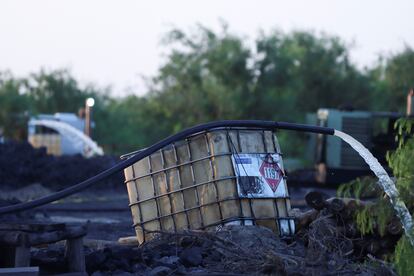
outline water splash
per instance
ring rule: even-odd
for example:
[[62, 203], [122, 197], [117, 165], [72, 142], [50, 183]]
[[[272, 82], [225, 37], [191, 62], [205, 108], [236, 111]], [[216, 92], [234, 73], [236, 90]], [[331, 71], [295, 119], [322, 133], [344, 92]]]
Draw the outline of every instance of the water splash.
[[102, 148], [100, 147], [91, 139], [82, 132], [68, 124], [62, 122], [51, 120], [31, 120], [30, 123], [34, 125], [39, 125], [47, 127], [55, 130], [61, 134], [69, 139], [74, 147], [83, 150], [85, 157], [90, 157], [94, 155], [94, 154], [99, 155], [104, 155]]
[[409, 239], [412, 245], [414, 246], [413, 223], [411, 215], [408, 210], [405, 204], [401, 199], [398, 191], [394, 183], [385, 170], [371, 152], [359, 142], [349, 135], [340, 131], [335, 130], [334, 135], [340, 138], [351, 146], [363, 158], [370, 168], [379, 179], [378, 183], [382, 188], [389, 198], [392, 205], [403, 226], [406, 235]]

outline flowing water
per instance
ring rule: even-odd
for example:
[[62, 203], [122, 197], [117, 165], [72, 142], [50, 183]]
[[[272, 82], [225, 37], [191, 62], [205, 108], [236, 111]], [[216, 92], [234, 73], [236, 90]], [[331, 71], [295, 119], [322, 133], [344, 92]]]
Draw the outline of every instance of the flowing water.
[[411, 215], [408, 210], [405, 204], [401, 199], [398, 191], [394, 183], [389, 176], [385, 170], [378, 161], [367, 148], [366, 148], [359, 142], [349, 135], [340, 131], [335, 130], [334, 135], [340, 138], [351, 146], [355, 150], [356, 150], [369, 166], [370, 168], [379, 179], [378, 183], [382, 188], [389, 198], [392, 205], [403, 226], [406, 235], [409, 239], [412, 245], [414, 245], [414, 237], [412, 229], [413, 223]]
[[91, 139], [82, 132], [68, 124], [62, 122], [51, 120], [32, 120], [30, 124], [37, 125], [41, 125], [55, 130], [61, 134], [69, 139], [74, 147], [78, 149], [83, 150], [85, 156], [88, 157], [92, 156], [95, 154], [99, 155], [103, 155], [103, 151], [101, 147], [100, 147]]

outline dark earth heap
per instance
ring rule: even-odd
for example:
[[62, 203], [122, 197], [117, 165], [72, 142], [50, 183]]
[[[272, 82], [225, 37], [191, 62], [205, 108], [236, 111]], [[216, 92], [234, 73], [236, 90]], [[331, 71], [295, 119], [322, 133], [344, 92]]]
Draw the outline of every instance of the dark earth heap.
[[[23, 187], [35, 183], [41, 183], [43, 186], [54, 189], [60, 189], [73, 185], [93, 176], [102, 171], [111, 167], [117, 162], [119, 162], [119, 158], [111, 156], [100, 156], [87, 159], [79, 155], [64, 156], [58, 157], [47, 154], [45, 148], [34, 149], [28, 142], [20, 142], [11, 141], [4, 143], [0, 143], [0, 184], [2, 188], [7, 187], [14, 188]], [[125, 181], [121, 172], [103, 181], [104, 186], [112, 187]]]
[[[158, 237], [142, 246], [110, 245], [100, 249], [85, 247], [87, 272], [92, 275], [395, 275], [388, 264], [373, 257], [367, 258], [364, 262], [358, 261], [353, 254], [347, 254], [342, 249], [332, 245], [325, 237], [320, 237], [317, 249], [315, 245], [316, 240], [300, 237], [290, 240], [282, 240], [269, 229], [255, 226], [227, 226], [216, 232], [210, 232], [194, 231], [174, 234], [170, 233], [160, 233]], [[32, 252], [32, 265], [40, 266], [42, 273], [56, 273], [65, 268], [63, 247], [56, 246], [52, 248], [42, 248]], [[315, 227], [323, 228], [323, 219]]]

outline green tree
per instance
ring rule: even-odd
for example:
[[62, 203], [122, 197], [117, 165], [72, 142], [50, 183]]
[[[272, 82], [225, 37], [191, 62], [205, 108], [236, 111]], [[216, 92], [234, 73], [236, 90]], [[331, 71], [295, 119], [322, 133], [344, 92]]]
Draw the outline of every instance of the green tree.
[[[278, 107], [282, 112], [283, 119], [302, 120], [305, 112], [314, 112], [321, 107], [328, 107], [335, 108], [345, 105], [351, 105], [355, 108], [369, 109], [369, 88], [367, 79], [349, 60], [349, 51], [345, 43], [337, 37], [325, 35], [316, 35], [310, 32], [293, 32], [289, 34], [284, 34], [280, 32], [275, 32], [268, 36], [262, 35], [257, 41], [257, 52], [263, 58], [256, 63], [259, 73], [257, 84], [260, 102], [259, 106], [267, 107], [263, 110], [272, 110], [271, 105], [278, 103]], [[294, 109], [296, 114], [291, 114]]]
[[83, 107], [86, 97], [93, 96], [97, 97], [98, 93], [91, 87], [81, 88], [75, 79], [68, 70], [56, 70], [49, 72], [42, 70], [38, 73], [32, 74], [27, 78], [21, 81], [31, 102], [32, 113], [45, 113], [68, 112], [77, 112], [79, 108]]
[[251, 103], [253, 76], [252, 70], [246, 65], [251, 57], [250, 51], [243, 44], [241, 39], [233, 35], [228, 34], [224, 28], [222, 34], [216, 34], [200, 25], [194, 34], [186, 34], [179, 30], [172, 30], [165, 41], [169, 45], [178, 45], [172, 51], [165, 65], [161, 67], [158, 75], [153, 80], [150, 90], [150, 98], [156, 110], [162, 113], [164, 120], [169, 121], [169, 127], [171, 131], [177, 131], [183, 128], [197, 123], [220, 119], [239, 119], [249, 117], [249, 112], [252, 108]]
[[0, 127], [2, 130], [4, 136], [13, 139], [23, 139], [26, 135], [26, 124], [29, 107], [29, 101], [27, 96], [24, 92], [21, 82], [15, 78], [8, 72], [0, 73]]
[[[368, 78], [349, 62], [347, 47], [339, 38], [325, 35], [318, 36], [307, 32], [294, 32], [287, 35], [277, 31], [269, 35], [262, 34], [256, 41], [256, 52], [251, 51], [245, 44], [242, 38], [228, 33], [226, 27], [218, 34], [202, 26], [198, 26], [194, 32], [186, 33], [179, 30], [174, 30], [168, 34], [166, 41], [167, 45], [172, 45], [172, 50], [166, 61], [153, 81], [148, 98], [154, 103], [155, 108], [168, 123], [169, 132], [176, 132], [184, 127], [202, 122], [223, 119], [253, 119], [303, 121], [306, 112], [313, 112], [320, 107], [335, 107], [349, 103], [358, 108], [368, 108], [370, 98]], [[285, 137], [285, 148], [289, 152], [299, 155], [302, 143], [300, 140]]]
[[372, 83], [376, 89], [373, 89], [374, 95], [372, 100], [374, 104], [379, 104], [384, 109], [395, 111], [405, 112], [406, 102], [406, 98], [408, 90], [414, 87], [414, 50], [407, 45], [404, 50], [398, 53], [385, 58], [386, 57], [380, 57], [378, 64], [370, 70], [370, 75], [373, 80]]
[[27, 122], [30, 116], [42, 113], [70, 112], [75, 113], [84, 106], [86, 97], [92, 96], [98, 99], [104, 96], [103, 91], [99, 91], [91, 86], [82, 89], [68, 70], [56, 70], [49, 72], [42, 71], [35, 73], [26, 78], [16, 78], [7, 72], [0, 73], [0, 125], [3, 129], [4, 134], [7, 138], [25, 140], [26, 136]]

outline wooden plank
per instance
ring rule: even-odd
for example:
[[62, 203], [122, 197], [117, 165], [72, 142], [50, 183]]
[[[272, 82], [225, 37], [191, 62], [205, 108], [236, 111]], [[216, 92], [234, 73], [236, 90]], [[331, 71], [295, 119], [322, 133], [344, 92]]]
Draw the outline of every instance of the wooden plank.
[[37, 245], [42, 244], [53, 243], [61, 240], [82, 237], [86, 235], [87, 231], [85, 226], [72, 226], [70, 227], [66, 227], [68, 228], [64, 231], [44, 232], [46, 233], [38, 234], [39, 233], [33, 234], [34, 233], [29, 234], [29, 244], [34, 246]]
[[28, 234], [23, 232], [15, 231], [0, 231], [0, 244], [5, 245], [17, 246], [22, 245], [27, 245], [28, 243]]
[[85, 259], [83, 245], [83, 239], [84, 238], [80, 237], [78, 238], [68, 239], [66, 244], [65, 257], [66, 257], [68, 261], [69, 271], [72, 272], [86, 272]]
[[[100, 250], [110, 246], [114, 246], [118, 244], [116, 241], [99, 240], [95, 239], [86, 239], [84, 238], [83, 242], [85, 246], [95, 250]], [[135, 238], [137, 239], [136, 236]], [[66, 245], [66, 240], [65, 243]]]
[[39, 275], [39, 267], [18, 267], [16, 268], [0, 268], [0, 275], [23, 276], [35, 276]]
[[122, 237], [118, 239], [118, 243], [122, 245], [130, 245], [132, 246], [139, 245], [139, 244], [138, 240], [136, 236], [129, 236], [127, 237]]
[[24, 246], [19, 246], [15, 248], [15, 257], [14, 266], [17, 267], [29, 267], [30, 265], [30, 257], [31, 259], [30, 252], [30, 247]]
[[36, 232], [47, 232], [51, 231], [64, 230], [65, 228], [65, 224], [63, 223], [10, 223], [1, 223], [0, 226], [0, 231], [13, 231]]

